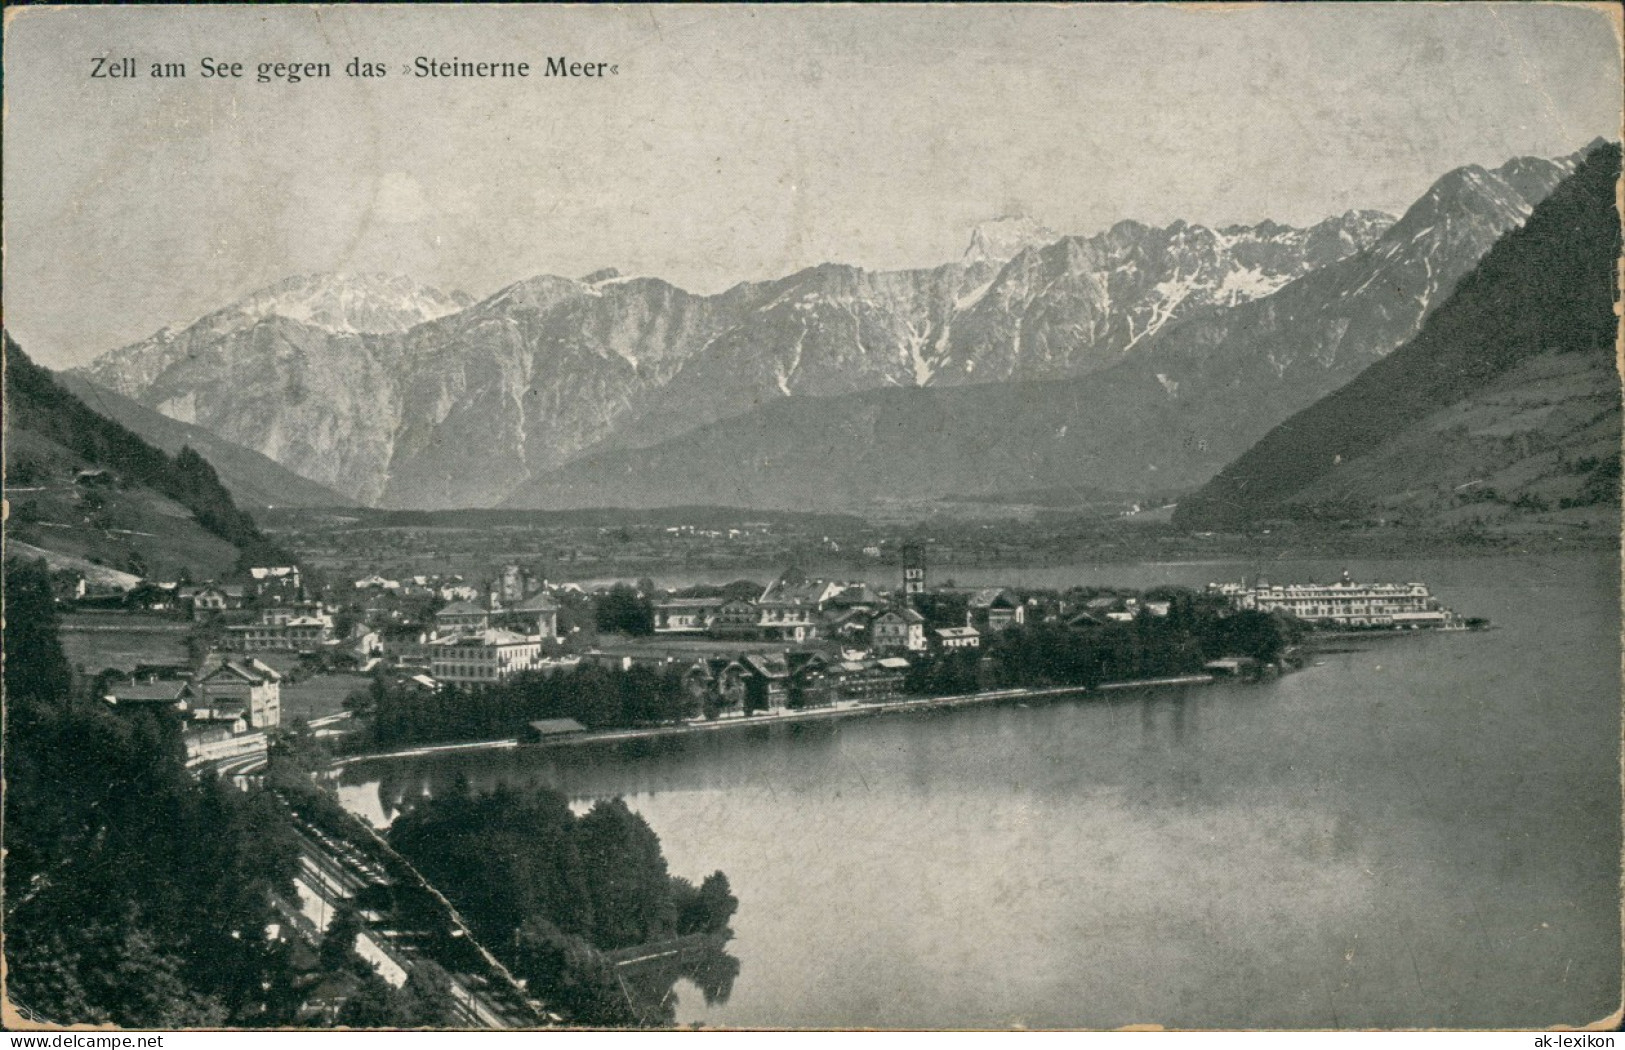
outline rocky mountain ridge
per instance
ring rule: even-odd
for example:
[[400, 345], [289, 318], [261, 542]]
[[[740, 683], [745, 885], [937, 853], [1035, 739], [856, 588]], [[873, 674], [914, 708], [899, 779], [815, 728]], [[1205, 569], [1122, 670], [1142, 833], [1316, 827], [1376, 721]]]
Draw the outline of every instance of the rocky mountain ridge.
[[[1097, 235], [1018, 247], [1007, 262], [991, 257], [1022, 240], [988, 232], [974, 239], [967, 259], [931, 269], [877, 273], [835, 263], [701, 297], [654, 278], [626, 278], [607, 270], [582, 279], [536, 276], [454, 311], [455, 296], [422, 289], [393, 311], [365, 308], [362, 301], [403, 298], [393, 286], [346, 299], [340, 279], [307, 279], [295, 288], [270, 288], [178, 332], [169, 330], [93, 362], [85, 377], [176, 419], [204, 427], [365, 504], [428, 508], [495, 505], [580, 456], [653, 446], [787, 397], [837, 398], [870, 390], [1077, 379], [1149, 360], [1162, 363], [1139, 373], [1172, 398], [1203, 384], [1201, 373], [1244, 353], [1209, 354], [1207, 348], [1289, 315], [1314, 312], [1315, 297], [1355, 290], [1332, 281], [1289, 296], [1299, 285], [1383, 248], [1398, 268], [1425, 272], [1418, 304], [1388, 308], [1393, 335], [1369, 341], [1378, 357], [1410, 333], [1442, 283], [1454, 279], [1505, 225], [1528, 213], [1532, 195], [1562, 174], [1558, 163], [1525, 158], [1491, 173], [1467, 169], [1431, 191], [1448, 214], [1415, 234], [1414, 248], [1395, 243], [1393, 219], [1379, 213], [1352, 212], [1301, 230], [1268, 222], [1215, 230], [1179, 222], [1160, 228], [1125, 222]], [[1226, 321], [1253, 307], [1247, 324]], [[1171, 337], [1196, 323], [1195, 336]]]
[[[1289, 415], [1330, 393], [1414, 336], [1429, 313], [1507, 230], [1516, 228], [1574, 166], [1574, 157], [1554, 161], [1515, 161], [1493, 172], [1469, 167], [1446, 175], [1367, 248], [1323, 265], [1261, 298], [1228, 307], [1212, 303], [1164, 326], [1131, 353], [1075, 379], [875, 391], [841, 398], [778, 402], [647, 448], [590, 454], [513, 492], [508, 506], [656, 506], [681, 494], [739, 505], [786, 507], [959, 497], [1058, 486], [1082, 486], [1122, 492], [1168, 491], [1201, 484]], [[1014, 277], [1020, 255], [999, 276]]]

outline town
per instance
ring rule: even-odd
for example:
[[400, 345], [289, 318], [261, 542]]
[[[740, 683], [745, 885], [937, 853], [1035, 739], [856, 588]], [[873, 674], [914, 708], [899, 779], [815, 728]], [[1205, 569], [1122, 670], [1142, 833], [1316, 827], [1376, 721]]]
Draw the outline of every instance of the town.
[[[739, 964], [725, 949], [737, 900], [720, 870], [696, 882], [668, 875], [664, 860], [636, 843], [653, 832], [617, 798], [576, 815], [551, 788], [421, 797], [384, 832], [347, 811], [330, 790], [350, 765], [440, 750], [609, 745], [632, 739], [983, 704], [1022, 703], [1273, 674], [1299, 662], [1297, 620], [1189, 589], [965, 587], [933, 579], [927, 542], [881, 539], [871, 557], [895, 569], [892, 584], [811, 576], [792, 565], [770, 580], [660, 587], [652, 581], [554, 581], [518, 562], [464, 574], [341, 574], [285, 563], [240, 566], [220, 579], [167, 581], [8, 559], [8, 570], [40, 608], [27, 622], [49, 631], [61, 665], [47, 675], [11, 660], [7, 674], [90, 700], [24, 718], [28, 732], [49, 733], [54, 719], [81, 720], [115, 752], [146, 739], [180, 796], [219, 807], [231, 824], [211, 830], [241, 844], [270, 833], [277, 848], [244, 868], [263, 924], [271, 986], [253, 1019], [307, 1025], [444, 1025], [504, 1028], [559, 1024], [670, 1024], [679, 977], [723, 999]], [[489, 836], [516, 835], [507, 850], [553, 856], [561, 847], [511, 829], [533, 820], [554, 835], [601, 843], [601, 869], [641, 873], [652, 908], [634, 923], [620, 902], [581, 912], [567, 894], [525, 919], [490, 902], [512, 890], [506, 880], [546, 879], [552, 860], [521, 873], [459, 867]], [[35, 879], [23, 905], [51, 886]]]
[[1063, 592], [996, 587], [968, 588], [931, 580], [927, 545], [905, 540], [886, 549], [897, 570], [896, 586], [814, 577], [791, 567], [773, 580], [661, 589], [648, 579], [594, 586], [549, 581], [517, 564], [494, 566], [488, 576], [433, 575], [318, 578], [296, 565], [250, 566], [240, 579], [92, 587], [80, 573], [54, 574], [69, 650], [115, 710], [164, 708], [181, 714], [189, 763], [240, 774], [259, 769], [277, 732], [294, 728], [313, 733], [337, 756], [363, 755], [411, 745], [505, 738], [546, 744], [589, 739], [606, 730], [651, 730], [843, 711], [932, 698], [1002, 695], [1002, 690], [1083, 689], [1172, 677], [1193, 682], [1278, 668], [1295, 640], [1291, 619], [1261, 612], [1252, 592], [1166, 588], [1145, 592], [1076, 586]]

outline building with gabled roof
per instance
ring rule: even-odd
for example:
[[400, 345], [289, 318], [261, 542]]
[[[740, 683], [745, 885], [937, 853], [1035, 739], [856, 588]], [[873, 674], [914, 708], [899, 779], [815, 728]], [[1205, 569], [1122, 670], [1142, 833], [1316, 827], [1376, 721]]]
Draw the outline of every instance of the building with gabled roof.
[[1012, 626], [1025, 624], [1026, 607], [1005, 589], [995, 587], [978, 589], [970, 594], [967, 606], [973, 625], [991, 631], [1000, 631]]
[[784, 654], [748, 653], [740, 656], [739, 663], [744, 667], [745, 707], [746, 712], [764, 711], [777, 712], [788, 706], [791, 687], [791, 672]]
[[246, 599], [245, 588], [239, 584], [214, 584], [210, 583], [199, 588], [191, 595], [191, 604], [194, 619], [209, 617], [228, 610], [242, 609]]
[[820, 606], [847, 588], [845, 583], [823, 579], [787, 579], [783, 575], [765, 588], [758, 602], [796, 602], [816, 606]]
[[150, 710], [168, 709], [178, 711], [185, 710], [188, 684], [184, 681], [158, 679], [149, 681], [135, 680], [109, 683], [105, 688], [102, 699], [117, 710], [145, 709]]
[[222, 658], [215, 656], [206, 661], [188, 688], [188, 702], [192, 708], [204, 708], [216, 711], [238, 711], [250, 728], [263, 729], [280, 724], [280, 674], [270, 666], [252, 657], [229, 656]]
[[871, 624], [871, 638], [873, 647], [880, 651], [895, 651], [924, 652], [927, 647], [924, 617], [910, 606], [902, 605], [888, 610], [875, 617]]
[[846, 585], [841, 591], [827, 599], [824, 603], [825, 607], [844, 610], [859, 609], [871, 611], [880, 607], [883, 603], [883, 597], [869, 584], [860, 582]]
[[980, 648], [980, 633], [973, 626], [939, 628], [932, 631], [932, 639], [937, 649], [947, 651]]
[[435, 621], [438, 632], [451, 633], [473, 631], [482, 631], [490, 628], [490, 611], [471, 602], [457, 601], [447, 605], [435, 613]]

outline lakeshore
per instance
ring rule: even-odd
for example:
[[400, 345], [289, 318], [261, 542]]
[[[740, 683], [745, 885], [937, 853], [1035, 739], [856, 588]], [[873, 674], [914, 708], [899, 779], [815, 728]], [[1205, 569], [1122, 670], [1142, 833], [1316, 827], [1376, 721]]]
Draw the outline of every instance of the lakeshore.
[[[645, 743], [445, 751], [387, 762], [354, 762], [333, 786], [343, 806], [377, 826], [465, 781], [478, 792], [536, 784], [564, 792], [576, 809], [619, 796], [656, 831], [675, 871], [725, 870], [741, 904], [728, 950], [743, 967], [725, 1002], [680, 984], [677, 1024], [734, 1027], [831, 1025], [857, 1016], [880, 1026], [1112, 1027], [1155, 1016], [1188, 1026], [1515, 1023], [1544, 1015], [1583, 1016], [1618, 987], [1618, 837], [1618, 778], [1618, 664], [1617, 561], [1543, 556], [1503, 564], [1476, 560], [1348, 563], [1359, 576], [1435, 581], [1452, 607], [1492, 620], [1495, 632], [1311, 632], [1302, 669], [1256, 683], [1233, 681], [982, 702], [939, 715], [811, 720], [790, 731], [727, 733], [726, 726], [774, 724], [759, 717]], [[1233, 578], [1253, 568], [1202, 566], [1169, 581], [1159, 566], [1124, 587]], [[1278, 577], [1337, 573], [1342, 561], [1271, 566]], [[1271, 988], [1267, 1007], [1248, 998], [1248, 987]], [[1541, 761], [1553, 752], [1576, 756], [1558, 768]], [[1484, 953], [1485, 935], [1505, 951]]]
[[328, 768], [334, 774], [363, 763], [522, 748], [537, 751], [725, 731], [742, 728], [829, 721], [1027, 701], [1039, 701], [1142, 689], [1210, 684], [1216, 680], [1212, 675], [1200, 674], [1104, 683], [1094, 687], [1017, 688], [876, 703], [849, 702], [818, 709], [759, 713], [707, 721], [693, 721], [672, 725], [587, 731], [552, 740], [521, 745], [517, 737], [423, 746], [383, 752], [338, 757]]

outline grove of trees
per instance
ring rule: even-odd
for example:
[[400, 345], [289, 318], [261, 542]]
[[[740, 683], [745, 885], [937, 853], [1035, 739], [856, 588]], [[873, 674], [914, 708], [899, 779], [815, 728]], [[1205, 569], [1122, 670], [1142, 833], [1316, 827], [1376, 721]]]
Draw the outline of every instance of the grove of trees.
[[504, 682], [470, 688], [443, 685], [437, 692], [376, 679], [366, 692], [353, 698], [351, 706], [369, 714], [371, 742], [379, 747], [511, 736], [531, 720], [570, 717], [590, 729], [676, 722], [700, 714], [696, 699], [682, 687], [681, 672], [672, 668], [663, 674], [642, 666], [623, 672], [585, 663], [573, 669], [550, 673], [526, 672]]
[[615, 978], [606, 952], [700, 933], [725, 941], [737, 903], [722, 872], [710, 874], [699, 886], [670, 875], [656, 833], [620, 799], [596, 802], [587, 813], [576, 817], [564, 796], [547, 788], [521, 792], [506, 785], [483, 795], [462, 786], [449, 794], [422, 801], [393, 822], [388, 841], [448, 895], [479, 937], [554, 1008], [582, 1024], [617, 1025], [639, 1023], [638, 1012]]

